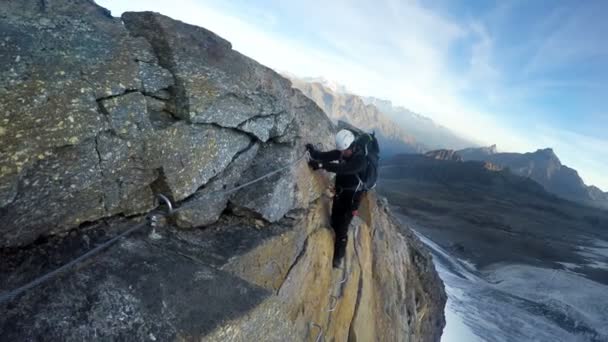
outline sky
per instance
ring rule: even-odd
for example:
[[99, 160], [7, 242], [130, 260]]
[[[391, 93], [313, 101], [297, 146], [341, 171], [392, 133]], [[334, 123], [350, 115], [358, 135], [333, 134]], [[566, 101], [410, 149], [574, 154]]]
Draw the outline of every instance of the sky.
[[497, 144], [500, 152], [528, 152], [547, 147], [552, 147], [563, 163], [577, 170], [586, 183], [608, 189], [608, 121], [608, 19], [608, 1], [528, 0], [501, 1], [447, 0], [410, 1], [400, 0], [290, 0], [171, 0], [98, 0], [97, 3], [111, 10], [115, 17], [126, 11], [151, 10], [210, 30], [230, 41], [234, 49], [280, 72], [287, 72], [303, 77], [322, 77], [344, 85], [355, 94], [382, 98], [426, 116], [462, 135], [483, 145]]

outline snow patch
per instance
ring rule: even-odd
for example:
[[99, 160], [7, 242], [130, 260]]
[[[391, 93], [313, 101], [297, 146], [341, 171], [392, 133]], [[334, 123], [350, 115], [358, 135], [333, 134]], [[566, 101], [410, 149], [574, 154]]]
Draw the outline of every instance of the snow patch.
[[586, 266], [590, 267], [604, 270], [608, 270], [608, 242], [603, 240], [592, 240], [590, 246], [579, 246], [577, 253], [582, 256], [588, 260]]

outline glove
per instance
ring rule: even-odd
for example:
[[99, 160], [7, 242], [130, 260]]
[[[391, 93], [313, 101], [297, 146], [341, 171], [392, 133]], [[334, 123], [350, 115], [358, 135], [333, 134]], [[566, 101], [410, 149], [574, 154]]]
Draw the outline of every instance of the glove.
[[310, 152], [315, 151], [316, 149], [313, 144], [309, 143], [305, 145], [305, 148]]
[[320, 162], [316, 160], [310, 160], [308, 163], [310, 167], [314, 170], [317, 170], [323, 168], [323, 164]]
[[316, 148], [315, 148], [313, 144], [308, 143], [308, 144], [305, 145], [306, 150], [308, 151], [310, 156], [314, 159], [316, 155], [318, 152]]

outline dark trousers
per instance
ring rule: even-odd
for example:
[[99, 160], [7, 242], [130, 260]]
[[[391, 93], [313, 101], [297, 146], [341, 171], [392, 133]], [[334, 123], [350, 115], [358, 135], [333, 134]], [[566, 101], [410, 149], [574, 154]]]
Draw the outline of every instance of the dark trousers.
[[341, 260], [345, 255], [348, 236], [348, 229], [353, 217], [353, 211], [358, 209], [361, 194], [360, 192], [356, 193], [352, 191], [341, 191], [335, 195], [333, 202], [331, 218], [331, 225], [335, 232], [336, 236], [334, 250], [334, 260]]

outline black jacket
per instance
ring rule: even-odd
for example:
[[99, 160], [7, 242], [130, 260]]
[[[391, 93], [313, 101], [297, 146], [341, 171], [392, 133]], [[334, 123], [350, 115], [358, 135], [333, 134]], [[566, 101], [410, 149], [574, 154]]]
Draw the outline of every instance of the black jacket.
[[[335, 150], [324, 152], [314, 150], [310, 152], [312, 160], [320, 161], [323, 169], [336, 174], [336, 190], [341, 191], [348, 190], [353, 191], [357, 190], [359, 183], [359, 178], [361, 178], [367, 167], [367, 161], [363, 151], [355, 150], [350, 158], [342, 159], [342, 154], [339, 150]], [[339, 161], [336, 163], [333, 161]]]

